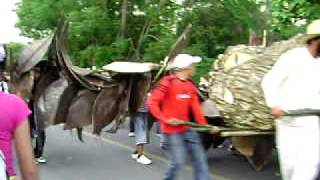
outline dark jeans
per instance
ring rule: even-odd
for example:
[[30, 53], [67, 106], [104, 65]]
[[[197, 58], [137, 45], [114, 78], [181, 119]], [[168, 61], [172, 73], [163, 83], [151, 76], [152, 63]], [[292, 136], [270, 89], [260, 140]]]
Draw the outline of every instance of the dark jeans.
[[44, 151], [44, 148], [46, 140], [46, 135], [45, 130], [41, 131], [40, 131], [38, 135], [38, 136], [35, 137], [36, 143], [34, 149], [34, 154], [35, 158], [38, 158], [42, 156]]
[[[35, 159], [36, 158], [38, 158], [42, 156], [44, 151], [44, 148], [46, 140], [46, 136], [45, 129], [38, 129], [36, 122], [35, 123], [33, 113], [29, 116], [30, 130], [31, 134], [31, 138], [34, 138], [35, 140], [35, 144], [33, 148], [34, 152]], [[29, 108], [32, 109], [33, 109], [33, 100], [30, 100], [28, 104]]]
[[164, 180], [175, 180], [178, 172], [184, 165], [187, 153], [186, 150], [189, 150], [191, 157], [194, 173], [194, 180], [209, 180], [209, 173], [208, 168], [207, 159], [200, 141], [198, 134], [192, 130], [188, 130], [188, 131], [181, 133], [170, 135], [172, 134], [166, 134], [169, 142], [169, 149], [171, 157], [171, 161], [168, 168], [167, 172], [166, 172]]
[[132, 133], [135, 131], [134, 118], [135, 117], [130, 117], [129, 126], [129, 132], [133, 132]]

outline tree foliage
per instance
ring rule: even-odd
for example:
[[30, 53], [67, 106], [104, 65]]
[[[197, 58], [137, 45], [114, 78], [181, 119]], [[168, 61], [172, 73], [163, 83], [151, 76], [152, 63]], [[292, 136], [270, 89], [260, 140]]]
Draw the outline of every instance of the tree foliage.
[[248, 44], [249, 34], [250, 30], [256, 31], [258, 34], [262, 34], [262, 30], [267, 28], [267, 20], [268, 20], [260, 10], [260, 4], [258, 4], [252, 0], [211, 0], [195, 1], [190, 0], [185, 2], [185, 9], [182, 13], [183, 19], [180, 24], [182, 28], [187, 22], [192, 22], [194, 26], [191, 42], [192, 46], [189, 50], [197, 52], [201, 52], [202, 55], [209, 57], [214, 57], [228, 46], [241, 43]]
[[[19, 21], [18, 26], [22, 31], [26, 35], [33, 38], [40, 38], [48, 34], [53, 32], [60, 18], [65, 17], [70, 23], [69, 36], [70, 48], [73, 59], [77, 65], [89, 67], [94, 65], [99, 66], [115, 60], [132, 60], [137, 61], [144, 58], [144, 53], [152, 50], [151, 45], [164, 44], [170, 44], [164, 41], [168, 39], [162, 37], [175, 36], [174, 26], [176, 19], [176, 9], [180, 6], [173, 1], [163, 0], [131, 0], [127, 1], [125, 32], [121, 33], [122, 1], [116, 0], [82, 0], [78, 1], [62, 0], [55, 1], [47, 0], [23, 0], [19, 7], [18, 11]], [[147, 53], [147, 59], [154, 60], [158, 58], [162, 58], [166, 54], [165, 49], [161, 49], [162, 56], [157, 55], [153, 56], [151, 53]], [[171, 37], [169, 39], [171, 44]]]
[[313, 20], [320, 18], [320, 2], [317, 0], [272, 0], [271, 3], [272, 25], [272, 30], [280, 34], [282, 38], [287, 38], [292, 36], [300, 32], [303, 32], [306, 24]]
[[179, 31], [182, 31], [185, 26], [190, 22], [192, 22], [193, 26], [192, 36], [190, 41], [190, 45], [186, 50], [186, 52], [203, 56], [205, 60], [199, 67], [201, 67], [200, 73], [208, 72], [211, 67], [212, 61], [216, 56], [224, 51], [227, 46], [238, 44], [246, 44], [248, 43], [250, 31], [254, 31], [261, 36], [264, 29], [268, 29], [268, 17], [262, 12], [260, 10], [261, 5], [252, 0], [186, 0], [184, 3], [184, 9], [180, 12], [182, 20], [179, 24]]
[[[320, 3], [316, 0], [184, 0], [182, 4], [177, 3], [176, 0], [81, 0], [77, 1], [63, 0], [22, 0], [18, 10], [19, 21], [18, 26], [26, 36], [38, 39], [53, 32], [60, 18], [64, 17], [70, 22], [69, 35], [70, 52], [75, 64], [85, 67], [96, 66], [101, 66], [109, 62], [116, 60], [147, 61], [158, 62], [164, 58], [173, 42], [189, 23], [193, 24], [192, 36], [189, 45], [185, 50], [186, 52], [204, 57], [206, 61], [200, 67], [205, 68], [220, 53], [224, 51], [227, 46], [238, 44], [247, 44], [251, 33], [255, 32], [258, 37], [262, 37], [263, 29], [280, 35], [280, 38], [287, 38], [304, 30], [306, 24], [312, 20], [320, 17]], [[261, 8], [266, 6], [267, 10], [263, 12]]]
[[6, 47], [8, 51], [9, 55], [9, 60], [8, 65], [10, 65], [17, 59], [18, 59], [19, 56], [22, 51], [25, 47], [25, 45], [20, 43], [14, 43], [13, 42], [6, 44]]

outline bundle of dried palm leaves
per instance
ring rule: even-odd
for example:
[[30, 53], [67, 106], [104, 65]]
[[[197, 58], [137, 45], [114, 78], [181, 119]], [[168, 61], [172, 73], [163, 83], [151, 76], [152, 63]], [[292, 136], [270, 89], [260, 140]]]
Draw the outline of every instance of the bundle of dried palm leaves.
[[217, 60], [214, 62], [213, 69], [209, 74], [208, 87], [209, 95], [210, 99], [216, 103], [218, 108], [224, 116], [226, 124], [231, 127], [242, 129], [267, 130], [272, 130], [274, 127], [274, 121], [269, 109], [266, 105], [262, 89], [261, 88], [261, 82], [264, 76], [272, 67], [281, 54], [288, 50], [302, 45], [302, 36], [298, 35], [288, 40], [274, 43], [267, 47], [258, 47], [241, 45], [229, 47], [224, 54], [219, 56]]

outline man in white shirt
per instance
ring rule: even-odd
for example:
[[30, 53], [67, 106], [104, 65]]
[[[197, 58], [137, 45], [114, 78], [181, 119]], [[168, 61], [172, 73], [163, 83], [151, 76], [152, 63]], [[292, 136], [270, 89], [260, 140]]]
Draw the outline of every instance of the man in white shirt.
[[305, 36], [305, 40], [306, 46], [293, 49], [288, 51], [282, 55], [270, 71], [266, 75], [263, 80], [262, 85], [267, 104], [271, 109], [271, 114], [276, 117], [276, 137], [281, 169], [281, 173], [284, 180], [315, 180], [318, 172], [320, 153], [320, 124], [319, 117], [315, 115], [290, 117], [284, 116], [284, 111], [291, 110], [297, 110], [309, 108], [312, 109], [320, 109], [320, 61], [319, 57], [320, 53], [320, 20], [315, 20], [307, 28], [307, 32]]

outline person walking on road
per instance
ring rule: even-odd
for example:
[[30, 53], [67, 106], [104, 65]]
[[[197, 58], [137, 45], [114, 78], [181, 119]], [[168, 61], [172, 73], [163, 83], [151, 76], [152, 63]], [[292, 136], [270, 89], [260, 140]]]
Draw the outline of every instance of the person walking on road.
[[202, 112], [196, 87], [190, 79], [194, 74], [195, 70], [193, 64], [201, 62], [201, 57], [192, 56], [188, 54], [180, 54], [176, 56], [171, 65], [172, 68], [175, 68], [175, 73], [162, 78], [157, 86], [153, 90], [149, 100], [149, 107], [152, 115], [161, 122], [161, 131], [165, 134], [168, 139], [169, 146], [169, 150], [171, 157], [171, 161], [165, 175], [164, 180], [173, 180], [177, 179], [177, 174], [179, 170], [184, 165], [187, 154], [186, 150], [190, 151], [192, 161], [195, 175], [194, 174], [195, 180], [208, 180], [209, 178], [207, 159], [200, 141], [198, 134], [189, 127], [182, 125], [183, 123], [191, 120], [193, 116], [198, 123], [202, 125], [207, 125], [207, 122]]
[[273, 67], [265, 76], [262, 82], [262, 86], [267, 104], [271, 109], [271, 114], [276, 118], [275, 122], [276, 126], [276, 139], [279, 156], [281, 173], [284, 180], [314, 180], [319, 172], [320, 146], [320, 125], [319, 116], [315, 115], [303, 116], [283, 116], [285, 111], [291, 110], [312, 109], [320, 109], [320, 56], [320, 20], [315, 20], [307, 28], [304, 38], [305, 46], [290, 50], [281, 55], [279, 59]]
[[149, 122], [150, 124], [148, 110], [146, 99], [147, 101], [147, 97], [145, 97], [144, 100], [143, 104], [138, 110], [133, 120], [135, 132], [136, 150], [131, 156], [134, 159], [139, 163], [146, 165], [148, 165], [152, 163], [152, 161], [144, 155], [144, 145], [149, 143], [149, 129]]
[[38, 180], [37, 172], [33, 156], [28, 122], [27, 120], [28, 116], [31, 112], [28, 108], [26, 103], [21, 99], [15, 95], [6, 93], [0, 92], [0, 142], [0, 149], [4, 155], [6, 168], [7, 172], [11, 179], [15, 179], [16, 174], [14, 169], [13, 160], [13, 149], [12, 147], [14, 142], [16, 154], [18, 158], [19, 162], [19, 166], [21, 171], [21, 179], [26, 180]]

